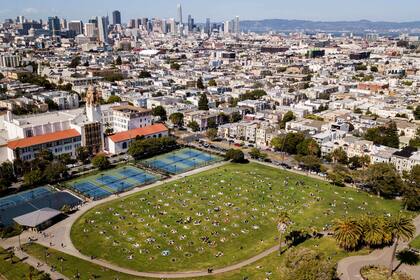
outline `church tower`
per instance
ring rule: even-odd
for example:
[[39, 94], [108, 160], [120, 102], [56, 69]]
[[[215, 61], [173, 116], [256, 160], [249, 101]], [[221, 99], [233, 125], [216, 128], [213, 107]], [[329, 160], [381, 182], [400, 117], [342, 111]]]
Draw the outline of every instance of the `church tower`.
[[91, 86], [90, 86], [87, 91], [86, 98], [86, 111], [87, 117], [90, 122], [101, 122], [102, 117], [101, 108], [101, 107], [99, 103], [100, 96], [99, 98], [99, 93], [96, 88], [97, 87]]

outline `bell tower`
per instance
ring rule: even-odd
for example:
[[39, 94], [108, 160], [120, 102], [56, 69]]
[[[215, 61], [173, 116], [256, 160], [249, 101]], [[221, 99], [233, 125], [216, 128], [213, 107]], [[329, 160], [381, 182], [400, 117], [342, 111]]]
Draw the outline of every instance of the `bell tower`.
[[86, 98], [86, 111], [87, 117], [90, 122], [101, 122], [102, 116], [101, 112], [101, 108], [99, 102], [100, 96], [99, 98], [99, 93], [96, 88], [97, 87], [91, 86], [90, 86], [87, 91]]

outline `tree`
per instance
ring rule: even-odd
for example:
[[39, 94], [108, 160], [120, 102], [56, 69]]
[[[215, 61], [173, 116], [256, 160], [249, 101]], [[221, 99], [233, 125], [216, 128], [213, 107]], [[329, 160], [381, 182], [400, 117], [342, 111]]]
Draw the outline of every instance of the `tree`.
[[89, 148], [84, 146], [83, 146], [76, 148], [76, 155], [78, 160], [83, 163], [87, 163], [92, 154]]
[[414, 116], [416, 120], [420, 120], [420, 105], [418, 105], [413, 112]]
[[78, 67], [81, 63], [81, 57], [79, 56], [77, 56], [73, 58], [70, 63], [68, 67], [71, 68], [77, 68], [77, 65]]
[[63, 163], [57, 160], [53, 161], [48, 165], [44, 171], [44, 176], [48, 183], [54, 183], [66, 177], [68, 169], [67, 168]]
[[14, 170], [13, 165], [11, 162], [7, 161], [5, 162], [3, 162], [0, 166], [0, 178], [5, 180], [10, 184], [16, 181], [16, 177], [14, 173]]
[[414, 138], [410, 139], [409, 144], [409, 146], [415, 148], [420, 149], [420, 128], [418, 128], [416, 132], [416, 136]]
[[417, 165], [413, 167], [409, 173], [405, 174], [405, 181], [406, 183], [403, 189], [403, 202], [405, 206], [406, 209], [413, 211], [419, 211], [420, 209], [420, 165]]
[[166, 121], [167, 119], [167, 114], [165, 108], [161, 106], [158, 106], [154, 108], [153, 107], [152, 112], [153, 116], [157, 116], [159, 117], [161, 121]]
[[260, 149], [256, 148], [252, 148], [250, 152], [249, 153], [250, 157], [254, 159], [258, 159], [263, 160], [267, 158], [267, 154], [262, 152], [261, 151]]
[[244, 94], [241, 95], [240, 98], [241, 101], [246, 100], [257, 100], [262, 98], [262, 97], [267, 95], [266, 91], [259, 89], [255, 89], [257, 90], [248, 91]]
[[200, 126], [199, 125], [196, 121], [192, 121], [188, 123], [187, 127], [191, 129], [194, 132], [196, 132], [200, 130]]
[[206, 88], [205, 87], [203, 83], [203, 81], [201, 77], [200, 76], [197, 80], [196, 85], [197, 88], [202, 90]]
[[183, 122], [184, 116], [182, 113], [177, 112], [172, 114], [171, 114], [169, 118], [170, 120], [174, 125], [178, 127], [182, 127], [184, 124], [184, 120]]
[[208, 83], [209, 86], [212, 87], [216, 87], [217, 85], [216, 81], [213, 79], [211, 79]]
[[115, 64], [118, 65], [122, 65], [122, 61], [121, 56], [118, 56], [116, 60], [115, 59]]
[[175, 62], [172, 62], [170, 65], [171, 70], [180, 70], [181, 66], [181, 65]]
[[241, 150], [235, 149], [231, 149], [226, 152], [225, 157], [226, 160], [230, 160], [235, 163], [243, 163], [245, 162], [245, 158], [244, 154]]
[[321, 150], [318, 144], [314, 139], [310, 138], [306, 138], [306, 139], [298, 144], [296, 148], [297, 148], [297, 153], [301, 155], [308, 156], [316, 156], [320, 155]]
[[363, 232], [363, 239], [364, 243], [368, 245], [369, 247], [374, 246], [381, 245], [390, 241], [391, 236], [387, 232], [385, 228], [385, 220], [381, 217], [373, 216], [369, 215], [365, 215], [360, 219]]
[[282, 248], [283, 236], [286, 232], [291, 222], [291, 220], [289, 214], [286, 212], [281, 212], [279, 215], [278, 219], [277, 217], [277, 229], [279, 233], [279, 253], [282, 254]]
[[160, 137], [162, 138], [157, 138], [139, 139], [132, 143], [129, 147], [128, 152], [132, 157], [136, 159], [140, 159], [146, 157], [150, 157], [159, 154], [171, 151], [177, 147], [176, 140], [171, 137]]
[[370, 158], [368, 155], [364, 155], [362, 156], [354, 156], [348, 159], [348, 163], [350, 168], [354, 169], [363, 168], [367, 167], [370, 163]]
[[364, 139], [371, 141], [378, 145], [383, 145], [394, 148], [399, 148], [399, 139], [398, 130], [395, 122], [391, 121], [388, 125], [384, 126], [376, 127], [368, 129], [364, 135]]
[[103, 154], [97, 154], [92, 160], [92, 165], [100, 170], [104, 170], [110, 167], [110, 163], [107, 157]]
[[322, 167], [322, 162], [320, 158], [316, 156], [312, 155], [297, 155], [296, 157], [295, 155], [295, 160], [299, 162], [299, 164], [303, 166], [305, 169], [317, 172], [321, 171]]
[[331, 181], [332, 184], [339, 186], [345, 186], [346, 183], [353, 183], [352, 173], [350, 171], [345, 165], [339, 164], [333, 164], [331, 169], [327, 174], [327, 179]]
[[214, 118], [210, 118], [209, 120], [208, 118], [207, 124], [207, 128], [217, 128], [218, 126], [215, 119]]
[[218, 132], [216, 128], [211, 128], [207, 130], [206, 135], [209, 139], [213, 141], [217, 136]]
[[288, 133], [288, 134], [276, 137], [273, 138], [271, 142], [272, 147], [276, 150], [279, 151], [285, 152], [289, 154], [297, 154], [297, 148], [299, 144], [305, 140], [305, 135], [302, 133]]
[[334, 221], [333, 227], [334, 237], [337, 241], [338, 245], [346, 250], [354, 250], [358, 246], [361, 239], [363, 233], [363, 229], [361, 225], [355, 219], [347, 218], [343, 220], [339, 219]]
[[392, 164], [384, 163], [376, 163], [368, 167], [365, 173], [364, 184], [379, 196], [382, 196], [388, 198], [394, 198], [402, 191], [404, 183]]
[[144, 78], [142, 79], [146, 78], [150, 78], [152, 77], [150, 72], [143, 70], [142, 70], [139, 75], [139, 78]]
[[108, 104], [112, 104], [114, 103], [121, 102], [121, 98], [119, 96], [113, 95], [109, 97], [107, 101]]
[[207, 96], [204, 92], [203, 95], [202, 93], [198, 102], [198, 110], [203, 110], [208, 111], [209, 109]]
[[335, 264], [332, 260], [321, 253], [307, 248], [294, 248], [289, 250], [285, 256], [284, 266], [285, 270], [284, 275], [284, 280], [298, 280], [302, 279], [309, 280], [329, 280], [334, 279], [335, 273]]
[[42, 184], [42, 183], [44, 179], [42, 172], [38, 169], [34, 169], [34, 170], [28, 172], [24, 174], [24, 180], [23, 178], [24, 184], [24, 185], [29, 186], [36, 186]]
[[331, 157], [334, 163], [336, 163], [347, 164], [348, 160], [347, 154], [342, 147], [338, 147], [340, 148], [334, 150], [331, 154]]
[[292, 111], [288, 111], [288, 112], [284, 114], [280, 123], [280, 129], [285, 129], [286, 127], [286, 123], [291, 121], [295, 119], [294, 113]]
[[230, 117], [229, 122], [232, 123], [238, 122], [242, 120], [242, 117], [240, 113], [238, 112], [233, 112]]
[[403, 216], [400, 214], [395, 215], [387, 219], [386, 224], [386, 230], [391, 234], [393, 242], [393, 247], [391, 261], [389, 267], [388, 277], [391, 277], [393, 272], [393, 263], [395, 258], [396, 252], [397, 247], [400, 240], [404, 241], [408, 241], [413, 238], [416, 229], [411, 219]]

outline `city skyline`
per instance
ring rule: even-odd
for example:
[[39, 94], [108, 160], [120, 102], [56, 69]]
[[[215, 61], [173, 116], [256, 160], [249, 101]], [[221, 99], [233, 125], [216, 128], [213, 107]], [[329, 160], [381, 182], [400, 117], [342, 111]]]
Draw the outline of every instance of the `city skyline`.
[[[113, 10], [121, 11], [122, 22], [126, 22], [131, 18], [145, 17], [178, 18], [177, 11], [177, 5], [182, 4], [182, 12], [185, 16], [190, 14], [199, 22], [204, 23], [207, 18], [211, 18], [215, 21], [223, 21], [238, 16], [243, 20], [282, 19], [315, 20], [324, 21], [353, 20], [392, 21], [397, 22], [416, 21], [420, 18], [416, 12], [420, 7], [420, 2], [413, 0], [405, 0], [405, 5], [389, 0], [373, 0], [368, 2], [361, 0], [356, 0], [346, 3], [330, 0], [321, 0], [316, 2], [305, 0], [290, 2], [270, 0], [256, 1], [245, 0], [245, 1], [234, 0], [228, 1], [216, 0], [211, 2], [203, 1], [182, 0], [178, 1], [158, 0], [147, 4], [143, 1], [136, 1], [122, 0], [117, 2], [109, 0], [101, 1], [93, 0], [86, 3], [80, 0], [68, 1], [34, 0], [36, 1], [23, 0], [18, 2], [10, 2], [4, 3], [0, 14], [1, 19], [22, 15], [28, 18], [37, 19], [52, 16], [64, 17], [70, 20], [86, 20], [94, 16], [112, 15]], [[303, 11], [302, 7], [306, 7]]]

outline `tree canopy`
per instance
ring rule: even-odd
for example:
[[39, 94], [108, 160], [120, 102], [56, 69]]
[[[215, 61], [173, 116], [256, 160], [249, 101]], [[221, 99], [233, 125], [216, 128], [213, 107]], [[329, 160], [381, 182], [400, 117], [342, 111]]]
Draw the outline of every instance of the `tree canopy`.
[[395, 123], [396, 122], [390, 122], [388, 125], [382, 126], [377, 127], [368, 129], [364, 135], [364, 139], [371, 141], [378, 145], [382, 145], [394, 148], [399, 148], [399, 137], [397, 127]]
[[137, 140], [131, 144], [128, 150], [129, 154], [136, 159], [139, 159], [149, 157], [163, 153], [171, 151], [177, 147], [176, 140], [171, 137], [162, 137], [160, 138], [155, 138], [141, 139]]
[[198, 102], [198, 110], [203, 110], [208, 111], [209, 109], [207, 96], [204, 92], [203, 95], [202, 93]]
[[163, 108], [165, 107], [160, 106], [156, 106], [156, 107], [152, 109], [152, 112], [153, 116], [157, 116], [159, 117], [161, 121], [166, 121], [167, 119], [167, 114], [165, 109]]
[[171, 114], [169, 118], [170, 120], [174, 125], [178, 127], [182, 127], [184, 124], [184, 115], [182, 113], [178, 112]]

